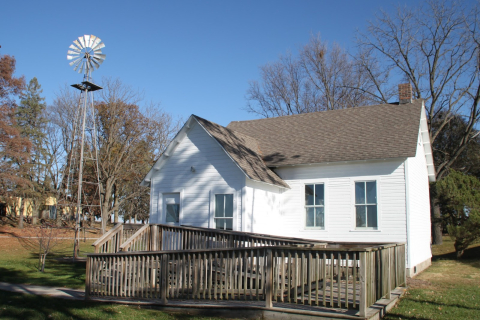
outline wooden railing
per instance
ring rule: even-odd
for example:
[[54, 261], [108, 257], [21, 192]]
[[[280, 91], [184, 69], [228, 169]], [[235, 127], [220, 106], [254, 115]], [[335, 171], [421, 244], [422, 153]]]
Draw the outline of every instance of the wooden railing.
[[110, 297], [152, 300], [167, 304], [169, 299], [226, 300], [262, 301], [268, 309], [275, 303], [300, 304], [333, 308], [359, 309], [358, 316], [365, 317], [367, 308], [383, 297], [388, 297], [393, 289], [405, 284], [405, 244], [395, 244], [380, 246], [353, 246], [329, 248], [288, 246], [267, 246], [252, 246], [248, 247], [195, 249], [174, 251], [138, 252], [123, 252], [107, 254], [89, 254], [87, 260], [86, 297]]
[[115, 225], [115, 227], [111, 229], [103, 235], [96, 241], [92, 244], [95, 248], [95, 253], [112, 253], [119, 252], [120, 248], [124, 241], [134, 235], [141, 226], [136, 224], [122, 224], [120, 223]]
[[229, 231], [195, 227], [184, 227], [155, 224], [145, 225], [145, 226], [138, 230], [135, 234], [119, 247], [121, 251], [189, 250], [200, 249], [237, 248], [267, 246], [304, 245], [326, 246], [325, 242], [295, 238], [275, 236], [243, 232]]

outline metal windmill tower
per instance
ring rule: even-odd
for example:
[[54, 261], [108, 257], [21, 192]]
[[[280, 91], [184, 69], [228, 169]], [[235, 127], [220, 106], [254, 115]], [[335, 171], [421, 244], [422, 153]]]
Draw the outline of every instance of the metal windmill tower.
[[[74, 259], [77, 258], [78, 252], [80, 234], [82, 210], [88, 210], [89, 213], [96, 209], [100, 211], [101, 217], [102, 203], [99, 176], [98, 153], [97, 138], [93, 92], [103, 88], [93, 83], [91, 78], [91, 74], [94, 70], [99, 68], [106, 56], [102, 53], [101, 49], [105, 47], [101, 39], [93, 35], [84, 35], [75, 40], [69, 48], [67, 55], [67, 59], [72, 61], [69, 64], [79, 73], [84, 73], [83, 81], [79, 84], [74, 84], [71, 86], [81, 91], [81, 96], [76, 113], [75, 120], [73, 125], [72, 148], [69, 161], [67, 183], [65, 195], [71, 199], [75, 198], [73, 190], [75, 183], [77, 187], [76, 203], [74, 255]], [[89, 181], [84, 181], [84, 165], [86, 160], [89, 160], [97, 182]], [[83, 185], [88, 185], [87, 192]], [[99, 202], [93, 201], [95, 199]]]

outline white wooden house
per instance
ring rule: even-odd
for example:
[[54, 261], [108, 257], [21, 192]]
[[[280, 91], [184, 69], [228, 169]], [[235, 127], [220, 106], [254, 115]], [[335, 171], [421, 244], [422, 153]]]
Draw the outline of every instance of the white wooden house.
[[339, 242], [386, 243], [407, 242], [407, 275], [414, 275], [429, 266], [431, 258], [430, 241], [431, 237], [430, 216], [429, 182], [436, 180], [423, 100], [400, 99], [401, 103], [386, 104], [248, 121], [233, 122], [224, 127], [193, 115], [188, 120], [147, 175], [142, 184], [151, 188], [150, 223], [156, 223], [208, 227]]

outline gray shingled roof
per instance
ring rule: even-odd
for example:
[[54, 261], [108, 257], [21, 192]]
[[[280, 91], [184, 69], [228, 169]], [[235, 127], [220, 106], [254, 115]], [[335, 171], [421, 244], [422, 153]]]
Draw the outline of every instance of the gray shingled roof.
[[242, 133], [234, 131], [194, 115], [196, 119], [220, 144], [224, 149], [243, 171], [250, 179], [288, 188], [290, 187], [285, 182], [266, 166], [259, 154], [258, 144], [256, 140]]
[[417, 100], [412, 103], [404, 104], [386, 104], [312, 113], [247, 121], [235, 121], [230, 123], [227, 128], [234, 130], [227, 132], [243, 133], [258, 141], [261, 156], [268, 167], [317, 163], [394, 158], [415, 156], [421, 115], [422, 100]]

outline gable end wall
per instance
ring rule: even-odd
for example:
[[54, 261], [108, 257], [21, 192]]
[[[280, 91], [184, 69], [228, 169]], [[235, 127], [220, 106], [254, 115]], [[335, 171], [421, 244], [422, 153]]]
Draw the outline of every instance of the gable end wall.
[[[228, 157], [223, 149], [205, 131], [198, 123], [192, 121], [192, 126], [179, 144], [160, 170], [154, 173], [151, 180], [151, 223], [165, 223], [165, 218], [162, 209], [162, 193], [181, 192], [180, 224], [204, 227], [209, 227], [211, 208], [214, 193], [235, 193], [235, 218], [236, 230], [241, 230], [242, 190], [245, 185], [245, 176], [234, 162]], [[193, 166], [196, 172], [190, 171]]]

